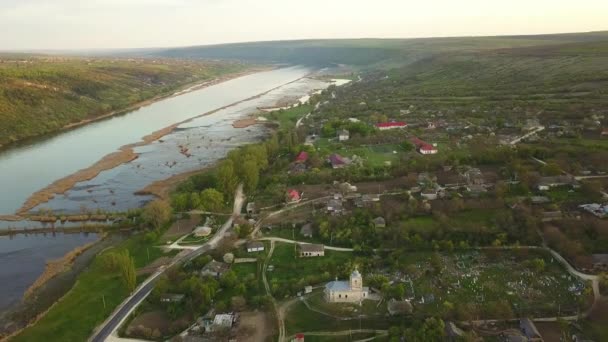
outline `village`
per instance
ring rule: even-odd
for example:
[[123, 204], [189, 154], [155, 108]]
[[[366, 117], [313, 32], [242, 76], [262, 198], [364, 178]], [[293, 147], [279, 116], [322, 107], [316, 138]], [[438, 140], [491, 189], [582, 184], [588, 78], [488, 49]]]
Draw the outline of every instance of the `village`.
[[[328, 340], [386, 340], [395, 334], [408, 334], [412, 325], [423, 324], [441, 332], [448, 340], [541, 341], [565, 334], [582, 340], [585, 336], [585, 321], [601, 298], [598, 273], [608, 270], [607, 225], [608, 205], [606, 151], [608, 133], [595, 128], [529, 120], [492, 123], [480, 119], [474, 112], [469, 119], [410, 106], [388, 114], [371, 113], [365, 101], [349, 105], [340, 102], [353, 84], [312, 95], [308, 103], [261, 114], [269, 122], [280, 121], [277, 140], [281, 154], [270, 161], [217, 249], [168, 271], [120, 332], [126, 337], [158, 340], [174, 336], [174, 341], [263, 341], [277, 338], [281, 341]], [[187, 226], [192, 232], [167, 241], [167, 248], [186, 252], [203, 246], [225, 224], [227, 216], [188, 207], [186, 201], [179, 206], [188, 209], [174, 225]], [[559, 149], [590, 148], [585, 164]], [[578, 130], [590, 137], [574, 145], [569, 135]], [[340, 115], [335, 107], [361, 108]], [[547, 143], [557, 152], [548, 153]]]

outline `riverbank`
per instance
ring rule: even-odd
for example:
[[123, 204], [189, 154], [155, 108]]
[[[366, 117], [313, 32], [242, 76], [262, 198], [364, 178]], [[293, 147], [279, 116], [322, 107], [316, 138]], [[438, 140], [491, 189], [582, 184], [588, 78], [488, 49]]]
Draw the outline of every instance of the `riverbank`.
[[[67, 191], [74, 187], [77, 183], [90, 180], [98, 176], [101, 172], [112, 169], [122, 164], [135, 160], [139, 156], [134, 152], [134, 148], [146, 145], [151, 143], [174, 131], [178, 126], [204, 116], [210, 115], [245, 102], [258, 98], [279, 88], [293, 83], [309, 76], [305, 75], [294, 80], [278, 86], [253, 96], [241, 100], [181, 121], [156, 131], [143, 137], [139, 142], [122, 146], [119, 151], [107, 155], [93, 165], [56, 181], [29, 196], [21, 207], [15, 212], [19, 216], [26, 216], [29, 211], [40, 205], [49, 201], [59, 194], [63, 194]], [[153, 188], [151, 190], [160, 191]]]
[[243, 71], [228, 73], [224, 75], [210, 79], [205, 80], [199, 79], [195, 81], [183, 84], [174, 89], [153, 96], [147, 99], [133, 103], [123, 108], [109, 111], [93, 117], [66, 124], [61, 127], [50, 132], [26, 137], [9, 143], [0, 144], [0, 152], [13, 146], [35, 141], [50, 136], [56, 135], [66, 131], [70, 130], [113, 117], [137, 110], [163, 100], [195, 91], [237, 78], [259, 72], [271, 70], [277, 68], [273, 66], [259, 66], [246, 69]]
[[[19, 303], [8, 310], [0, 314], [0, 341], [4, 341], [17, 334], [28, 326], [32, 326], [46, 314], [57, 303], [61, 301], [75, 284], [76, 280], [81, 272], [88, 267], [98, 253], [119, 243], [124, 240], [124, 236], [117, 234], [112, 234], [99, 239], [71, 260], [66, 269], [45, 280], [25, 298]], [[75, 251], [71, 251], [65, 255], [68, 256]]]

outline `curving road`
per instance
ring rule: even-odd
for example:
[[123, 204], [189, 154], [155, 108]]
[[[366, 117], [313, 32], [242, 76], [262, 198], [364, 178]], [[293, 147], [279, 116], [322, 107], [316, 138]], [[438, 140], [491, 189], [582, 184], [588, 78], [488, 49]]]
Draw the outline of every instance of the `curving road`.
[[240, 183], [236, 191], [233, 209], [233, 214], [210, 240], [189, 253], [179, 255], [168, 265], [160, 269], [146, 280], [113, 312], [111, 316], [98, 327], [88, 341], [95, 342], [101, 342], [113, 339], [116, 331], [129, 315], [147, 296], [152, 290], [156, 282], [165, 270], [173, 266], [193, 259], [215, 248], [220, 240], [221, 240], [232, 225], [233, 219], [241, 213], [243, 203], [245, 198], [243, 192], [243, 185]]

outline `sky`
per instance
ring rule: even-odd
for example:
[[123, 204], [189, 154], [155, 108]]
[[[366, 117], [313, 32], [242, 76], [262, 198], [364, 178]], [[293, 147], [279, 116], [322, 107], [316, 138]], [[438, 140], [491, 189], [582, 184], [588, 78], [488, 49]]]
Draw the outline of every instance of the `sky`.
[[308, 0], [304, 1], [284, 0], [0, 0], [0, 50], [130, 48], [184, 46], [250, 41], [319, 38], [403, 38], [557, 33], [608, 30], [608, 0], [413, 0]]

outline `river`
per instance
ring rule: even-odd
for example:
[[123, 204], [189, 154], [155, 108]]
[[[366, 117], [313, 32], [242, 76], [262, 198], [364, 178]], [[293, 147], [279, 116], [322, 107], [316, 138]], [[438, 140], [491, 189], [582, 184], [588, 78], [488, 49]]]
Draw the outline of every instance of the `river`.
[[[182, 173], [212, 165], [235, 147], [256, 141], [267, 135], [269, 131], [262, 124], [239, 129], [232, 126], [234, 121], [259, 111], [258, 107], [274, 107], [280, 100], [304, 98], [311, 93], [327, 87], [331, 83], [306, 77], [312, 70], [302, 67], [290, 67], [252, 74], [162, 100], [134, 111], [97, 122], [28, 144], [11, 148], [0, 153], [0, 214], [13, 214], [31, 194], [57, 180], [89, 166], [108, 154], [116, 151], [122, 146], [140, 141], [143, 136], [179, 122], [185, 122], [159, 140], [134, 148], [137, 159], [102, 172], [92, 179], [78, 183], [71, 189], [36, 208], [48, 208], [60, 213], [77, 213], [83, 209], [117, 211], [140, 207], [154, 197], [133, 195], [135, 192], [154, 182]], [[0, 240], [0, 274], [2, 296], [0, 310], [15, 302], [42, 271], [46, 260], [57, 258], [74, 248], [94, 239], [94, 235], [18, 235]], [[12, 227], [31, 227], [37, 223], [28, 221], [0, 221], [0, 229]], [[184, 145], [189, 149], [188, 156], [179, 152]], [[199, 115], [214, 111], [208, 115]]]

